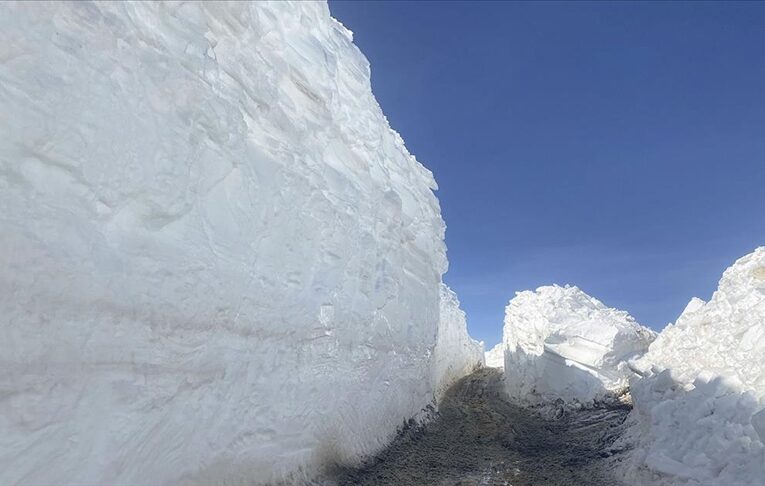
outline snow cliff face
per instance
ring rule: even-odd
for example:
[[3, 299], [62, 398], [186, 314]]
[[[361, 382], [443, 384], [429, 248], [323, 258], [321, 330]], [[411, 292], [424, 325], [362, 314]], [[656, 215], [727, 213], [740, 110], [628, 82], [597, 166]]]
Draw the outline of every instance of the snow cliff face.
[[485, 353], [485, 363], [487, 367], [490, 367], [504, 369], [504, 343], [499, 343], [490, 350]]
[[761, 396], [765, 396], [765, 246], [739, 260], [723, 274], [717, 290], [708, 303], [696, 298], [691, 301], [675, 324], [667, 327], [651, 346], [649, 352], [639, 363], [645, 368], [656, 366], [662, 369], [671, 369], [673, 377], [684, 382], [692, 382], [702, 369], [706, 374], [724, 376], [741, 381], [739, 388], [752, 391]]
[[[406, 418], [416, 415], [445, 383], [462, 372], [461, 363], [475, 361], [475, 346], [466, 344], [452, 295], [445, 304], [439, 280], [446, 267], [444, 231], [432, 175], [408, 153], [400, 137], [391, 130], [371, 92], [368, 63], [324, 3], [78, 3], [3, 5], [0, 20], [0, 273], [0, 483], [102, 485], [259, 483], [283, 478], [303, 468], [310, 473], [329, 461], [348, 462], [379, 449]], [[445, 373], [434, 372], [435, 356], [455, 354]], [[438, 331], [444, 307], [448, 330]]]
[[440, 292], [440, 309], [441, 323], [434, 352], [433, 369], [433, 386], [438, 398], [442, 396], [446, 389], [458, 379], [484, 364], [484, 354], [483, 343], [474, 340], [467, 334], [466, 316], [459, 306], [459, 302], [455, 293], [443, 283]]
[[636, 363], [647, 376], [633, 383], [634, 410], [632, 419], [635, 423], [632, 440], [637, 446], [625, 468], [625, 476], [636, 484], [714, 486], [718, 485], [737, 486], [765, 483], [765, 369], [765, 246], [738, 260], [724, 273], [717, 290], [708, 303], [694, 298], [676, 322], [661, 333], [643, 358]]
[[630, 372], [626, 362], [644, 353], [655, 336], [653, 332], [641, 326], [626, 312], [609, 308], [576, 287], [547, 286], [538, 288], [535, 292], [527, 291], [517, 293], [507, 306], [503, 333], [505, 382], [511, 399], [534, 404], [559, 400], [586, 404], [616, 396], [627, 390]]

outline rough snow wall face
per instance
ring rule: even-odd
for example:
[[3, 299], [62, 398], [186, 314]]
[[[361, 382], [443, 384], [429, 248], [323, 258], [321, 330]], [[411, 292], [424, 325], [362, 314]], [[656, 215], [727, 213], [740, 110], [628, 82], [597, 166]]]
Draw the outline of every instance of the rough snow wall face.
[[441, 322], [433, 358], [433, 387], [437, 398], [440, 398], [450, 385], [460, 378], [472, 372], [475, 368], [484, 364], [484, 352], [483, 343], [473, 340], [468, 334], [465, 313], [460, 307], [456, 294], [446, 285], [442, 284], [440, 290], [440, 310]]
[[629, 371], [626, 361], [645, 353], [655, 333], [637, 324], [627, 312], [609, 308], [575, 287], [546, 286], [538, 288], [535, 292], [527, 291], [517, 293], [507, 306], [503, 334], [505, 381], [510, 397], [515, 400], [532, 404], [560, 399], [588, 404], [623, 392], [628, 386]]
[[491, 349], [485, 353], [485, 363], [487, 367], [490, 367], [504, 369], [504, 343], [499, 343]]
[[723, 274], [718, 289], [708, 303], [694, 298], [675, 324], [662, 331], [645, 356], [635, 364], [648, 376], [633, 383], [634, 410], [631, 418], [636, 424], [632, 439], [636, 447], [625, 467], [624, 475], [636, 484], [713, 486], [717, 485], [738, 486], [761, 484], [765, 481], [765, 410], [765, 269], [765, 246], [739, 260]]
[[440, 277], [446, 268], [442, 223], [432, 175], [407, 152], [400, 137], [390, 129], [371, 92], [368, 63], [323, 3], [79, 3], [0, 6], [0, 223], [0, 357], [0, 484], [215, 484], [241, 477], [259, 483], [328, 461], [350, 461], [375, 450], [433, 398], [431, 354], [438, 336]]
[[708, 303], [696, 298], [692, 300], [674, 325], [669, 326], [661, 332], [639, 364], [646, 369], [655, 366], [661, 369], [670, 369], [674, 378], [687, 383], [692, 382], [702, 369], [707, 375], [719, 375], [742, 381], [739, 388], [752, 391], [761, 396], [765, 396], [765, 247], [760, 247], [752, 253], [740, 259], [724, 272], [716, 291]]

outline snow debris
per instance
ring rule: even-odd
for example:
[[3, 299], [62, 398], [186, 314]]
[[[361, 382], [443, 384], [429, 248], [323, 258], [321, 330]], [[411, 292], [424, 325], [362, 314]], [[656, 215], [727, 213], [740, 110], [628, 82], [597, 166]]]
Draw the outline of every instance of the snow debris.
[[650, 347], [649, 352], [635, 363], [647, 377], [634, 380], [632, 386], [634, 405], [632, 421], [636, 424], [625, 441], [633, 444], [630, 460], [623, 463], [624, 474], [630, 484], [647, 484], [663, 486], [748, 486], [765, 482], [765, 315], [765, 246], [735, 262], [723, 275], [717, 290], [707, 304], [697, 298], [691, 301], [675, 324], [667, 327]]
[[371, 91], [369, 63], [352, 43], [351, 33], [331, 18], [326, 3], [308, 2], [101, 2], [3, 4], [0, 19], [0, 264], [0, 484], [138, 485], [263, 483], [315, 472], [324, 464], [353, 462], [387, 444], [403, 421], [417, 415], [445, 385], [480, 360], [479, 346], [468, 340], [455, 296], [440, 286], [446, 267], [444, 232], [433, 176], [408, 153], [400, 136], [390, 128]]
[[627, 362], [645, 352], [656, 334], [640, 325], [626, 312], [609, 308], [574, 286], [545, 286], [533, 291], [519, 292], [507, 305], [503, 335], [505, 380], [510, 399], [531, 404], [548, 403], [560, 399], [567, 403], [589, 405], [594, 402], [618, 397], [627, 391], [630, 372]]

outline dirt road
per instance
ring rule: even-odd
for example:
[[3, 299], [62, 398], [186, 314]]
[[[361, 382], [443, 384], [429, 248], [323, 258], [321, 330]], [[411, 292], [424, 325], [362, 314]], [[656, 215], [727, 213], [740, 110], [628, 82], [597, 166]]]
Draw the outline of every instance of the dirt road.
[[447, 393], [440, 407], [438, 418], [422, 429], [404, 431], [390, 447], [362, 468], [340, 471], [338, 485], [425, 485], [429, 486], [478, 485], [549, 486], [613, 486], [621, 484], [606, 471], [604, 458], [611, 455], [609, 448], [619, 433], [628, 411], [624, 408], [561, 412], [554, 418], [546, 418], [536, 411], [515, 406], [503, 399], [501, 373], [494, 369], [482, 369], [456, 383]]

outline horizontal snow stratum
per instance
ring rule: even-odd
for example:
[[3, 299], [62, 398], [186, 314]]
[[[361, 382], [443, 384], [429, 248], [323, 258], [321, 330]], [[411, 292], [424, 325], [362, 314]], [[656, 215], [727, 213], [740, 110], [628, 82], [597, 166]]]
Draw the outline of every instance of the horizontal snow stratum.
[[46, 485], [233, 484], [240, 480], [259, 483], [316, 472], [322, 464], [354, 461], [384, 446], [404, 420], [417, 415], [450, 382], [481, 361], [482, 347], [468, 338], [455, 296], [440, 286], [447, 265], [442, 221], [432, 174], [414, 159], [388, 124], [371, 92], [369, 64], [352, 42], [351, 33], [330, 17], [327, 4], [314, 2], [202, 3], [72, 3], [1, 4], [0, 11], [0, 408], [0, 485]]

